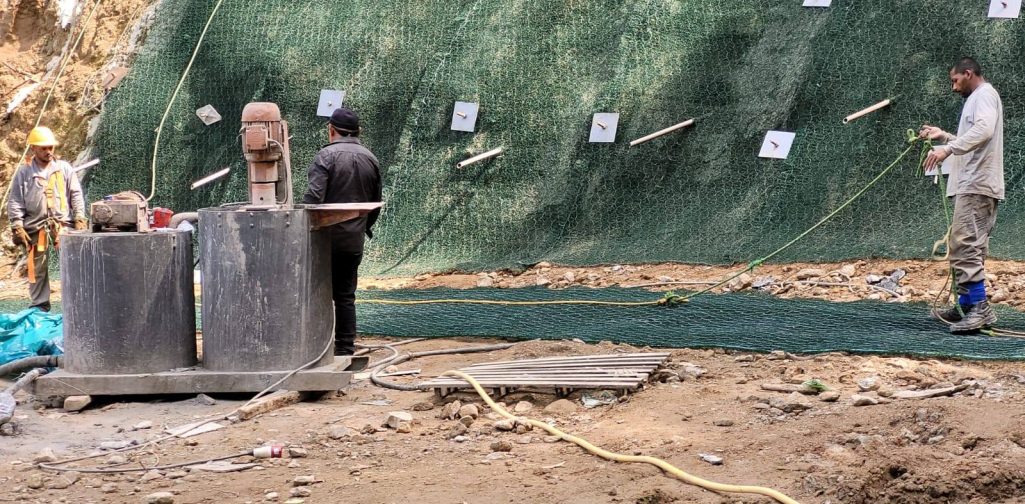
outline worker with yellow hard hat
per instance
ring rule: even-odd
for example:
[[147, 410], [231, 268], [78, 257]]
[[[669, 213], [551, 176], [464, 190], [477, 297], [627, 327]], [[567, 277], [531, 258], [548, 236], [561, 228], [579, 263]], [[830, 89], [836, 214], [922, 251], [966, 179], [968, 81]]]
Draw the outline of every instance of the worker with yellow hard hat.
[[8, 211], [14, 242], [25, 247], [28, 254], [29, 287], [32, 306], [45, 311], [50, 311], [50, 289], [48, 276], [49, 252], [52, 248], [59, 246], [59, 236], [68, 227], [84, 231], [88, 226], [85, 211], [85, 202], [79, 179], [71, 165], [55, 157], [54, 150], [59, 143], [51, 130], [46, 127], [36, 127], [29, 133], [27, 141], [31, 156], [16, 172], [11, 184]]

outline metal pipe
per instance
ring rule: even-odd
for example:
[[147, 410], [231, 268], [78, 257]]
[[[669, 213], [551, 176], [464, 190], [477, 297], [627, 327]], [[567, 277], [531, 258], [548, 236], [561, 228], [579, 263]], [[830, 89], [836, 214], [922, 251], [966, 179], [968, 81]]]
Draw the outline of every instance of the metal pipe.
[[220, 178], [226, 175], [230, 172], [230, 167], [227, 167], [201, 179], [194, 182], [191, 186], [191, 190], [195, 190], [195, 189]]
[[184, 221], [188, 221], [194, 223], [198, 223], [199, 216], [198, 212], [184, 212], [180, 213], [177, 213], [172, 216], [169, 223], [169, 228], [175, 229]]
[[92, 167], [100, 163], [100, 159], [98, 158], [83, 164], [77, 167], [73, 168], [73, 172], [78, 173]]
[[499, 147], [490, 151], [477, 155], [460, 162], [456, 164], [456, 168], [463, 168], [467, 166], [478, 162], [484, 160], [497, 156], [503, 152], [503, 148]]
[[677, 130], [691, 126], [695, 123], [695, 119], [690, 119], [685, 121], [642, 137], [630, 142], [630, 147], [632, 147], [651, 140]]
[[857, 119], [874, 112], [891, 105], [893, 101], [890, 99], [886, 99], [864, 109], [854, 113], [848, 116], [843, 119], [843, 124], [846, 124]]

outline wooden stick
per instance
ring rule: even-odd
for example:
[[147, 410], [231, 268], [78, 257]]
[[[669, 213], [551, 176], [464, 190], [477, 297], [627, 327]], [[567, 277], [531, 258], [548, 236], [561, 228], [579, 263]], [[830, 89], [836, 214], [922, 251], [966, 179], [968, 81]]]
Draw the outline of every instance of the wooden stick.
[[808, 395], [818, 395], [820, 391], [800, 385], [782, 384], [762, 384], [761, 388], [767, 391], [788, 393], [797, 392]]
[[646, 142], [677, 130], [691, 126], [695, 123], [695, 119], [690, 119], [688, 120], [650, 134], [630, 142], [630, 147]]
[[472, 164], [497, 156], [503, 152], [503, 148], [499, 147], [490, 151], [477, 155], [460, 162], [456, 164], [456, 168], [460, 169]]
[[891, 105], [893, 101], [890, 99], [886, 99], [864, 109], [854, 113], [844, 118], [842, 123], [846, 124], [859, 118]]

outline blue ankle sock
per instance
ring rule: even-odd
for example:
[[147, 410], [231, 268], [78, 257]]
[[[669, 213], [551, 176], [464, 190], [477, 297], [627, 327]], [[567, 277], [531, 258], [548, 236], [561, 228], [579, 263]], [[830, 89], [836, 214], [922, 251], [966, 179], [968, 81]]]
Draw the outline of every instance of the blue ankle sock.
[[973, 305], [987, 300], [985, 285], [984, 280], [964, 285], [968, 290], [967, 296], [969, 304]]
[[960, 294], [958, 300], [959, 305], [963, 308], [969, 307], [972, 303], [971, 304], [970, 298], [968, 294]]

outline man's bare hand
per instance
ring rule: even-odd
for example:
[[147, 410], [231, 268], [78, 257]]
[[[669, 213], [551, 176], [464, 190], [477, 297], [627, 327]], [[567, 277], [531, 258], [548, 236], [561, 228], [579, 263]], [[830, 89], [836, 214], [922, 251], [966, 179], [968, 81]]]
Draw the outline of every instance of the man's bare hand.
[[931, 171], [943, 162], [946, 158], [950, 156], [950, 153], [948, 149], [944, 147], [934, 147], [929, 153], [925, 160], [924, 167], [926, 171]]
[[943, 130], [941, 128], [929, 125], [923, 125], [919, 132], [919, 139], [940, 140], [946, 140], [949, 135]]

